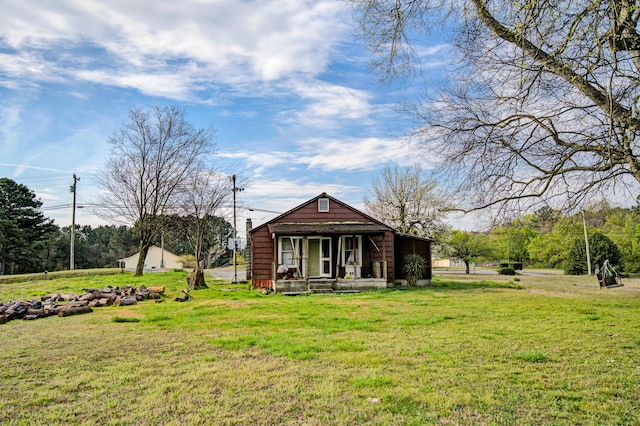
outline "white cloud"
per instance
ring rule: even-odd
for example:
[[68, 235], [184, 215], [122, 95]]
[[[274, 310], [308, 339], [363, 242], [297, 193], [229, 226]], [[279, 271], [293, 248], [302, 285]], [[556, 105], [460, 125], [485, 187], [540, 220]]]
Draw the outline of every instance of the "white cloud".
[[[44, 2], [35, 0], [10, 0], [3, 3], [3, 12], [0, 18], [0, 39], [9, 52], [4, 54], [0, 64], [0, 72], [37, 81], [75, 77], [122, 87], [135, 87], [144, 93], [184, 99], [186, 91], [195, 86], [215, 82], [234, 85], [249, 81], [269, 81], [301, 74], [318, 74], [326, 68], [332, 47], [349, 29], [341, 17], [346, 5], [332, 0], [206, 1], [158, 2], [154, 0], [71, 1]], [[88, 59], [99, 52], [99, 59]]]
[[233, 152], [220, 152], [216, 154], [217, 158], [232, 160], [241, 160], [251, 172], [252, 176], [261, 176], [265, 172], [280, 169], [295, 160], [295, 153], [283, 151], [255, 152], [249, 151], [237, 151]]
[[[274, 198], [272, 197], [281, 198], [283, 194], [287, 194], [288, 200], [298, 200], [302, 202], [308, 199], [316, 196], [323, 192], [338, 196], [347, 193], [361, 190], [358, 188], [344, 185], [320, 183], [321, 182], [306, 182], [299, 180], [293, 180], [281, 179], [279, 180], [261, 180], [257, 182], [250, 183], [247, 187], [247, 192], [251, 193], [253, 197], [261, 198], [265, 197]], [[295, 207], [292, 204], [289, 208]], [[281, 200], [278, 204], [282, 204]]]
[[5, 141], [13, 139], [13, 136], [12, 136], [14, 128], [20, 124], [21, 120], [20, 115], [21, 117], [22, 106], [14, 104], [12, 105], [0, 105], [0, 131], [1, 139]]
[[446, 52], [451, 50], [454, 48], [450, 44], [446, 43], [442, 43], [440, 44], [430, 45], [424, 46], [426, 45], [418, 46], [416, 48], [416, 52], [418, 56], [423, 58], [432, 56], [440, 54], [446, 54]]
[[372, 138], [343, 138], [339, 139], [321, 138], [304, 139], [285, 150], [260, 152], [242, 151], [217, 153], [219, 157], [227, 159], [242, 160], [252, 172], [253, 175], [261, 175], [265, 172], [280, 169], [284, 171], [288, 169], [303, 168], [332, 172], [370, 171], [379, 168], [381, 163], [395, 163], [401, 165], [409, 165], [416, 161], [408, 143], [402, 139]]
[[94, 83], [136, 89], [147, 95], [163, 97], [179, 100], [188, 100], [193, 87], [192, 82], [185, 76], [168, 72], [164, 73], [156, 73], [146, 74], [142, 71], [137, 73], [126, 72], [122, 73], [113, 73], [101, 70], [93, 71], [78, 71], [75, 75], [76, 79]]
[[364, 171], [373, 170], [379, 167], [381, 163], [391, 162], [403, 165], [410, 164], [413, 160], [408, 144], [400, 139], [372, 138], [352, 138], [332, 139], [322, 138], [308, 139], [301, 142], [299, 147], [302, 157], [298, 161], [304, 163], [310, 168], [315, 168], [332, 171]]
[[332, 128], [347, 121], [357, 122], [362, 125], [372, 123], [370, 116], [373, 111], [371, 104], [371, 95], [365, 91], [323, 82], [313, 81], [294, 81], [290, 83], [291, 90], [304, 100], [308, 101], [307, 106], [302, 111], [287, 113], [287, 117], [284, 121], [288, 123], [294, 123], [300, 126], [325, 128]]

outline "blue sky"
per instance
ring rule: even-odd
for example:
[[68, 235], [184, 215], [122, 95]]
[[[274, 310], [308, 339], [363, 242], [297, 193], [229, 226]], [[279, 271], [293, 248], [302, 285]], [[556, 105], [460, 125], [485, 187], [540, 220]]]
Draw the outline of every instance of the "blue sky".
[[[334, 0], [276, 0], [254, 1], [222, 0], [184, 0], [177, 2], [114, 0], [4, 0], [0, 22], [0, 176], [12, 178], [34, 190], [44, 203], [44, 213], [62, 227], [71, 224], [71, 209], [66, 207], [72, 200], [69, 190], [73, 173], [78, 174], [78, 205], [95, 203], [98, 190], [95, 179], [109, 154], [108, 137], [126, 122], [128, 112], [133, 106], [176, 105], [184, 108], [193, 126], [215, 128], [219, 165], [225, 172], [237, 174], [245, 191], [239, 194], [238, 204], [256, 210], [239, 209], [239, 221], [249, 216], [257, 225], [324, 191], [361, 209], [365, 191], [386, 164], [408, 165], [423, 160], [415, 157], [402, 137], [413, 127], [407, 117], [395, 111], [398, 102], [418, 87], [380, 86], [370, 68], [371, 57], [355, 34], [355, 26], [347, 3]], [[435, 76], [443, 72], [447, 46], [435, 37], [417, 42], [423, 67]], [[75, 223], [93, 225], [104, 223], [91, 208], [78, 209]]]

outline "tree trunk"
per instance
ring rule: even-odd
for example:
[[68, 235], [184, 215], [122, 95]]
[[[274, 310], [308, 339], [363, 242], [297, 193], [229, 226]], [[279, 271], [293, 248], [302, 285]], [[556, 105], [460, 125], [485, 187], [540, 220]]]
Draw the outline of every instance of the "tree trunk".
[[470, 274], [470, 262], [468, 261], [464, 261], [465, 265], [465, 272], [466, 274]]
[[199, 268], [195, 268], [192, 272], [187, 279], [188, 284], [189, 288], [195, 290], [208, 288], [205, 282], [204, 271]]
[[139, 277], [143, 275], [143, 271], [146, 258], [149, 249], [149, 245], [143, 245], [143, 243], [140, 243], [139, 249], [139, 257], [136, 268], [135, 275], [137, 277]]
[[59, 310], [57, 314], [58, 314], [59, 317], [63, 317], [81, 314], [84, 314], [93, 312], [93, 310], [88, 306], [80, 306], [78, 307], [70, 307], [63, 310]]
[[3, 243], [2, 247], [0, 259], [0, 275], [5, 275], [6, 255], [6, 247]]

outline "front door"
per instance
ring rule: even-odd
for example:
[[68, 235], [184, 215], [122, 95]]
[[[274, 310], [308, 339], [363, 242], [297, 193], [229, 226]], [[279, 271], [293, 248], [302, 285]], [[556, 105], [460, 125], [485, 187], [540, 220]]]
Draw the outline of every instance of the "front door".
[[332, 262], [331, 249], [331, 238], [327, 237], [320, 238], [308, 238], [308, 272], [310, 277], [331, 277], [331, 266]]

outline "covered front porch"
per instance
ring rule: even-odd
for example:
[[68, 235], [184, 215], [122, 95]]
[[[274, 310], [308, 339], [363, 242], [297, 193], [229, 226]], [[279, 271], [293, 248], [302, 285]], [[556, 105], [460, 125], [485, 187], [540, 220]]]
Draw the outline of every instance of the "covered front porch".
[[392, 258], [388, 248], [392, 241], [393, 236], [388, 229], [372, 223], [325, 223], [302, 224], [298, 223], [276, 224], [269, 226], [272, 236], [274, 258], [271, 277], [273, 291], [280, 293], [326, 293], [330, 292], [371, 290], [386, 288], [388, 280], [387, 259]]

